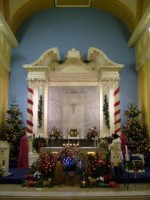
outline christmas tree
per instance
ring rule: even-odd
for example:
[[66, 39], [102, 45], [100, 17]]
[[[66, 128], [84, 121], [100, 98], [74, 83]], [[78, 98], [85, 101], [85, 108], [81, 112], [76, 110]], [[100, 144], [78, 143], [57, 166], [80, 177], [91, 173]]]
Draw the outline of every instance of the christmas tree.
[[10, 159], [13, 160], [18, 160], [19, 151], [20, 145], [20, 141], [23, 134], [24, 136], [25, 132], [25, 128], [23, 127], [22, 114], [19, 109], [18, 105], [16, 104], [17, 102], [15, 97], [14, 97], [10, 106], [10, 110], [7, 111], [8, 117], [5, 122], [2, 128], [2, 132], [0, 136], [0, 139], [4, 141], [7, 141], [10, 145]]
[[148, 150], [148, 137], [145, 132], [142, 124], [140, 120], [139, 121], [139, 116], [141, 113], [142, 112], [138, 110], [137, 106], [134, 105], [133, 102], [130, 102], [127, 110], [125, 110], [124, 115], [126, 119], [126, 121], [123, 126], [122, 129], [123, 132], [126, 136], [127, 140], [127, 144], [129, 149], [131, 153], [143, 153], [143, 154], [147, 152]]

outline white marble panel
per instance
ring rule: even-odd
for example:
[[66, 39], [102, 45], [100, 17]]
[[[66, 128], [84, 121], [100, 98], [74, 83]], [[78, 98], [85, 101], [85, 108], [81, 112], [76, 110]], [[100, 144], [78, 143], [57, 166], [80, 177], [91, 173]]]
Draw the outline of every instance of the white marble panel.
[[[64, 95], [72, 95], [76, 96], [76, 99], [80, 99], [79, 97], [82, 93], [83, 99], [80, 101], [76, 103], [78, 104], [85, 104], [80, 107], [78, 107], [78, 114], [79, 112], [82, 117], [84, 115], [82, 122], [84, 127], [82, 130], [84, 129], [84, 133], [80, 134], [86, 138], [86, 136], [88, 129], [94, 126], [96, 126], [98, 130], [100, 129], [99, 125], [100, 123], [99, 102], [99, 88], [95, 86], [67, 86], [58, 87], [53, 86], [48, 88], [48, 114], [47, 119], [48, 125], [47, 129], [49, 134], [54, 125], [55, 126], [61, 129], [64, 135], [66, 136], [66, 132], [64, 129], [63, 125], [63, 121], [65, 121], [63, 114], [63, 108], [64, 102], [63, 104]], [[69, 126], [72, 125], [73, 119], [73, 115], [71, 120], [70, 125], [68, 125], [68, 129], [70, 128]], [[65, 113], [69, 112], [69, 115], [72, 111], [71, 105], [68, 109], [70, 108], [71, 109]], [[71, 99], [66, 103], [69, 105], [69, 101], [71, 102]], [[83, 102], [85, 103], [80, 103]], [[77, 110], [77, 105], [76, 108]]]
[[68, 94], [64, 93], [63, 98], [63, 134], [64, 138], [68, 138], [69, 130], [72, 128], [76, 128], [79, 134], [80, 139], [81, 138], [84, 138], [84, 94], [78, 93], [73, 93]]

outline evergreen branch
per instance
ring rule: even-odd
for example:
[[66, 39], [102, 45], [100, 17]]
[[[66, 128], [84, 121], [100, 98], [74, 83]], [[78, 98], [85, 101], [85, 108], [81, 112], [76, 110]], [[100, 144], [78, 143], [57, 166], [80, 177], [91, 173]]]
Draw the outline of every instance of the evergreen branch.
[[105, 118], [105, 125], [106, 125], [109, 130], [110, 128], [110, 119], [109, 112], [108, 107], [109, 109], [108, 102], [107, 95], [105, 95], [104, 100], [103, 111]]
[[42, 127], [42, 113], [43, 115], [42, 110], [42, 106], [43, 100], [42, 99], [42, 95], [40, 95], [39, 103], [38, 108], [38, 126], [39, 128]]

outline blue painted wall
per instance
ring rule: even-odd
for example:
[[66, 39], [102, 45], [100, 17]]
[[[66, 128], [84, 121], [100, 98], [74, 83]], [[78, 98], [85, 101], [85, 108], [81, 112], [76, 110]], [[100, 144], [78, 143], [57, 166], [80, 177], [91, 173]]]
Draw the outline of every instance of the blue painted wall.
[[87, 52], [89, 47], [95, 47], [103, 51], [109, 58], [118, 63], [126, 65], [121, 73], [121, 88], [120, 86], [121, 94], [121, 113], [126, 109], [130, 99], [133, 99], [136, 105], [138, 101], [137, 88], [137, 76], [134, 68], [135, 64], [135, 49], [129, 48], [127, 43], [130, 37], [130, 33], [124, 24], [114, 16], [98, 9], [78, 8], [58, 8], [56, 9], [47, 9], [35, 14], [24, 22], [18, 31], [16, 37], [20, 44], [17, 49], [13, 49], [11, 59], [10, 87], [9, 90], [9, 105], [11, 102], [11, 97], [16, 95], [20, 109], [23, 114], [23, 120], [26, 121], [27, 91], [27, 84], [26, 80], [27, 74], [22, 65], [34, 62], [45, 51], [50, 48], [58, 47], [62, 60], [70, 49], [75, 48], [80, 51], [85, 58], [87, 57]]

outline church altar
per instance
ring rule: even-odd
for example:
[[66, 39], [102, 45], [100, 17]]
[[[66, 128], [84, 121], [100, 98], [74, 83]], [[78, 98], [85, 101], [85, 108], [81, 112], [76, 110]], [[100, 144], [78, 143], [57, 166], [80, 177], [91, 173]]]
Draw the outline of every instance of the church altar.
[[[86, 146], [84, 140], [87, 139], [87, 134], [90, 128], [96, 127], [97, 131], [97, 138], [109, 137], [115, 132], [120, 133], [121, 128], [120, 121], [120, 98], [119, 91], [120, 73], [124, 65], [116, 63], [108, 58], [105, 53], [98, 49], [91, 46], [88, 51], [87, 59], [84, 58], [79, 51], [73, 48], [68, 53], [63, 61], [61, 60], [58, 48], [52, 48], [45, 51], [34, 63], [22, 65], [27, 72], [28, 91], [27, 112], [27, 135], [31, 137], [43, 137], [48, 139], [54, 126], [55, 127], [60, 130], [62, 139], [67, 139], [67, 143], [70, 143], [72, 139], [69, 133], [71, 129], [75, 128], [78, 133], [77, 143], [80, 143], [80, 147]], [[106, 116], [104, 112], [104, 108], [107, 102], [108, 108], [109, 124], [106, 123]], [[49, 144], [53, 147], [56, 147], [56, 144]], [[29, 157], [33, 153], [29, 151]]]
[[[99, 147], [95, 142], [95, 140], [82, 139], [76, 138], [71, 138], [70, 142], [69, 139], [52, 140], [48, 140], [48, 146], [44, 147], [41, 147], [40, 153], [48, 151], [54, 154], [57, 154], [65, 148], [73, 148], [81, 152], [81, 153], [88, 154], [94, 154], [98, 153], [102, 159], [103, 158], [105, 157], [105, 150], [99, 148]], [[33, 138], [28, 138], [29, 150], [29, 166], [31, 166], [33, 162], [35, 162], [39, 156], [39, 155], [34, 149], [32, 145]]]
[[81, 139], [77, 137], [68, 137], [68, 139], [54, 140], [48, 140], [48, 146], [51, 147], [64, 147], [66, 145], [71, 145], [71, 146], [73, 145], [79, 147], [94, 147], [94, 140]]
[[[98, 150], [97, 147], [72, 147], [78, 149], [80, 152], [89, 154], [92, 153], [90, 154], [95, 154], [97, 151]], [[42, 147], [41, 150], [41, 152], [48, 151], [52, 152], [50, 153], [55, 153], [56, 154], [60, 152], [63, 148], [64, 147]]]

